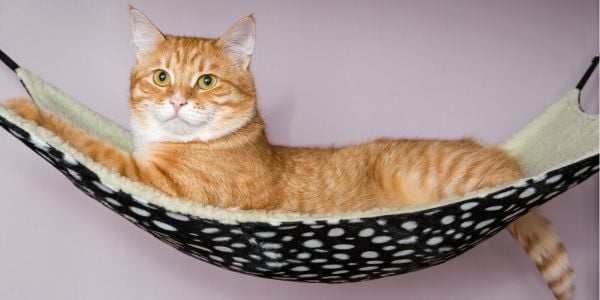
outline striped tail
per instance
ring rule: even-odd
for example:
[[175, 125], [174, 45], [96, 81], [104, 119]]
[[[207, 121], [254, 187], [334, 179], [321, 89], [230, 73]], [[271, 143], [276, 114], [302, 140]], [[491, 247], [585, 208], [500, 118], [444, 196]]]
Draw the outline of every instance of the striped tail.
[[574, 291], [574, 272], [571, 266], [565, 247], [559, 239], [548, 219], [538, 210], [535, 210], [516, 220], [508, 226], [508, 230], [524, 249], [537, 266], [541, 274], [554, 294], [556, 299], [563, 300], [568, 300], [572, 299]]

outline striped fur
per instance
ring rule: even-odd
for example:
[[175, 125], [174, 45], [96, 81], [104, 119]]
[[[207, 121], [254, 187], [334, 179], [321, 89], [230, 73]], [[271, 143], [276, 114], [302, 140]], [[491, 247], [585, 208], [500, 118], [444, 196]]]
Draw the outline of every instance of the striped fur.
[[[132, 9], [132, 21], [138, 45], [138, 61], [131, 73], [132, 128], [135, 136], [135, 153], [129, 153], [84, 132], [51, 114], [38, 111], [29, 99], [22, 98], [9, 101], [6, 105], [20, 115], [47, 128], [87, 156], [121, 174], [172, 195], [198, 203], [220, 207], [246, 209], [271, 209], [315, 213], [322, 213], [406, 206], [434, 202], [450, 196], [459, 196], [468, 192], [513, 181], [521, 177], [519, 162], [498, 148], [483, 146], [471, 139], [454, 140], [398, 140], [382, 139], [367, 143], [339, 148], [297, 148], [273, 145], [268, 142], [263, 121], [257, 110], [254, 82], [248, 67], [254, 40], [254, 19], [250, 16], [238, 21], [221, 39], [210, 39], [164, 35], [137, 10]], [[573, 292], [572, 270], [565, 250], [546, 218], [537, 210], [511, 223], [509, 230], [534, 261], [558, 299], [570, 299]], [[202, 74], [214, 74], [218, 79], [217, 85], [209, 90], [198, 89], [197, 82]], [[170, 85], [162, 87], [153, 82], [153, 74], [157, 69], [164, 70], [172, 77]], [[184, 104], [176, 109], [170, 104], [175, 100]]]
[[565, 248], [554, 231], [548, 219], [543, 216], [539, 210], [535, 210], [509, 224], [508, 230], [521, 245], [528, 255], [535, 263], [539, 271], [548, 284], [556, 299], [565, 300], [572, 299], [574, 291], [574, 281], [573, 283], [574, 272], [572, 268]]

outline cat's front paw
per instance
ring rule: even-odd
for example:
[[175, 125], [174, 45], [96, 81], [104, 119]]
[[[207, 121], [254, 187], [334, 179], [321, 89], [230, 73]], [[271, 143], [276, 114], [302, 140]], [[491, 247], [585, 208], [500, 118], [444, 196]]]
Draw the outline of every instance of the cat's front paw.
[[35, 105], [30, 99], [26, 98], [17, 98], [8, 100], [4, 103], [2, 105], [10, 109], [18, 115], [23, 118], [34, 122], [39, 124], [40, 120], [40, 114], [38, 109]]

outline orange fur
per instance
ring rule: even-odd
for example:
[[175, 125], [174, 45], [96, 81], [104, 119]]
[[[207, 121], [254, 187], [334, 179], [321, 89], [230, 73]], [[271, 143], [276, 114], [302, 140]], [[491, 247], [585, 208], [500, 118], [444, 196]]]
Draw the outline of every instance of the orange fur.
[[[131, 73], [131, 98], [132, 116], [140, 134], [135, 153], [125, 152], [78, 129], [50, 113], [39, 112], [29, 99], [10, 100], [6, 105], [22, 116], [50, 130], [88, 157], [128, 177], [174, 196], [202, 204], [228, 208], [282, 210], [315, 213], [329, 213], [405, 206], [435, 202], [450, 196], [459, 196], [468, 192], [513, 181], [521, 177], [521, 169], [517, 160], [496, 147], [486, 147], [471, 139], [455, 140], [398, 140], [382, 139], [363, 144], [337, 148], [297, 148], [271, 145], [266, 137], [264, 124], [257, 110], [254, 81], [247, 67], [249, 60], [240, 66], [226, 51], [226, 40], [163, 35], [156, 29], [157, 45], [152, 51], [138, 52], [138, 61]], [[547, 221], [537, 210], [510, 224], [509, 229], [534, 260], [559, 299], [568, 299], [572, 293], [572, 271], [563, 246]], [[211, 139], [174, 140], [170, 138], [146, 136], [153, 120], [148, 114], [149, 106], [159, 106], [179, 96], [196, 113], [209, 109], [213, 114], [204, 126], [211, 130], [199, 136], [217, 136]], [[215, 74], [220, 81], [214, 89], [199, 90], [193, 83], [198, 74]], [[157, 69], [169, 70], [173, 77], [171, 85], [161, 87], [152, 82], [152, 74]], [[236, 129], [229, 124], [242, 116], [248, 119]], [[221, 137], [213, 132], [226, 132]]]

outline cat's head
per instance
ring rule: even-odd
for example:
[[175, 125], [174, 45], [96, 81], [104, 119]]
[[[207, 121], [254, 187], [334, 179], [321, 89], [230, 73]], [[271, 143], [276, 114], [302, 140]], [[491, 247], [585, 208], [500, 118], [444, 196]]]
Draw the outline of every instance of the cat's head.
[[135, 136], [144, 142], [161, 142], [165, 141], [184, 142], [195, 140], [208, 141], [217, 139], [237, 131], [253, 119], [257, 115], [254, 83], [249, 66], [255, 42], [255, 24], [253, 16], [248, 16], [238, 21], [221, 37], [217, 39], [175, 36], [163, 34], [151, 21], [135, 8], [130, 7], [130, 17], [136, 49], [137, 63], [132, 70], [130, 87], [131, 93], [130, 102], [132, 110], [132, 125]]

